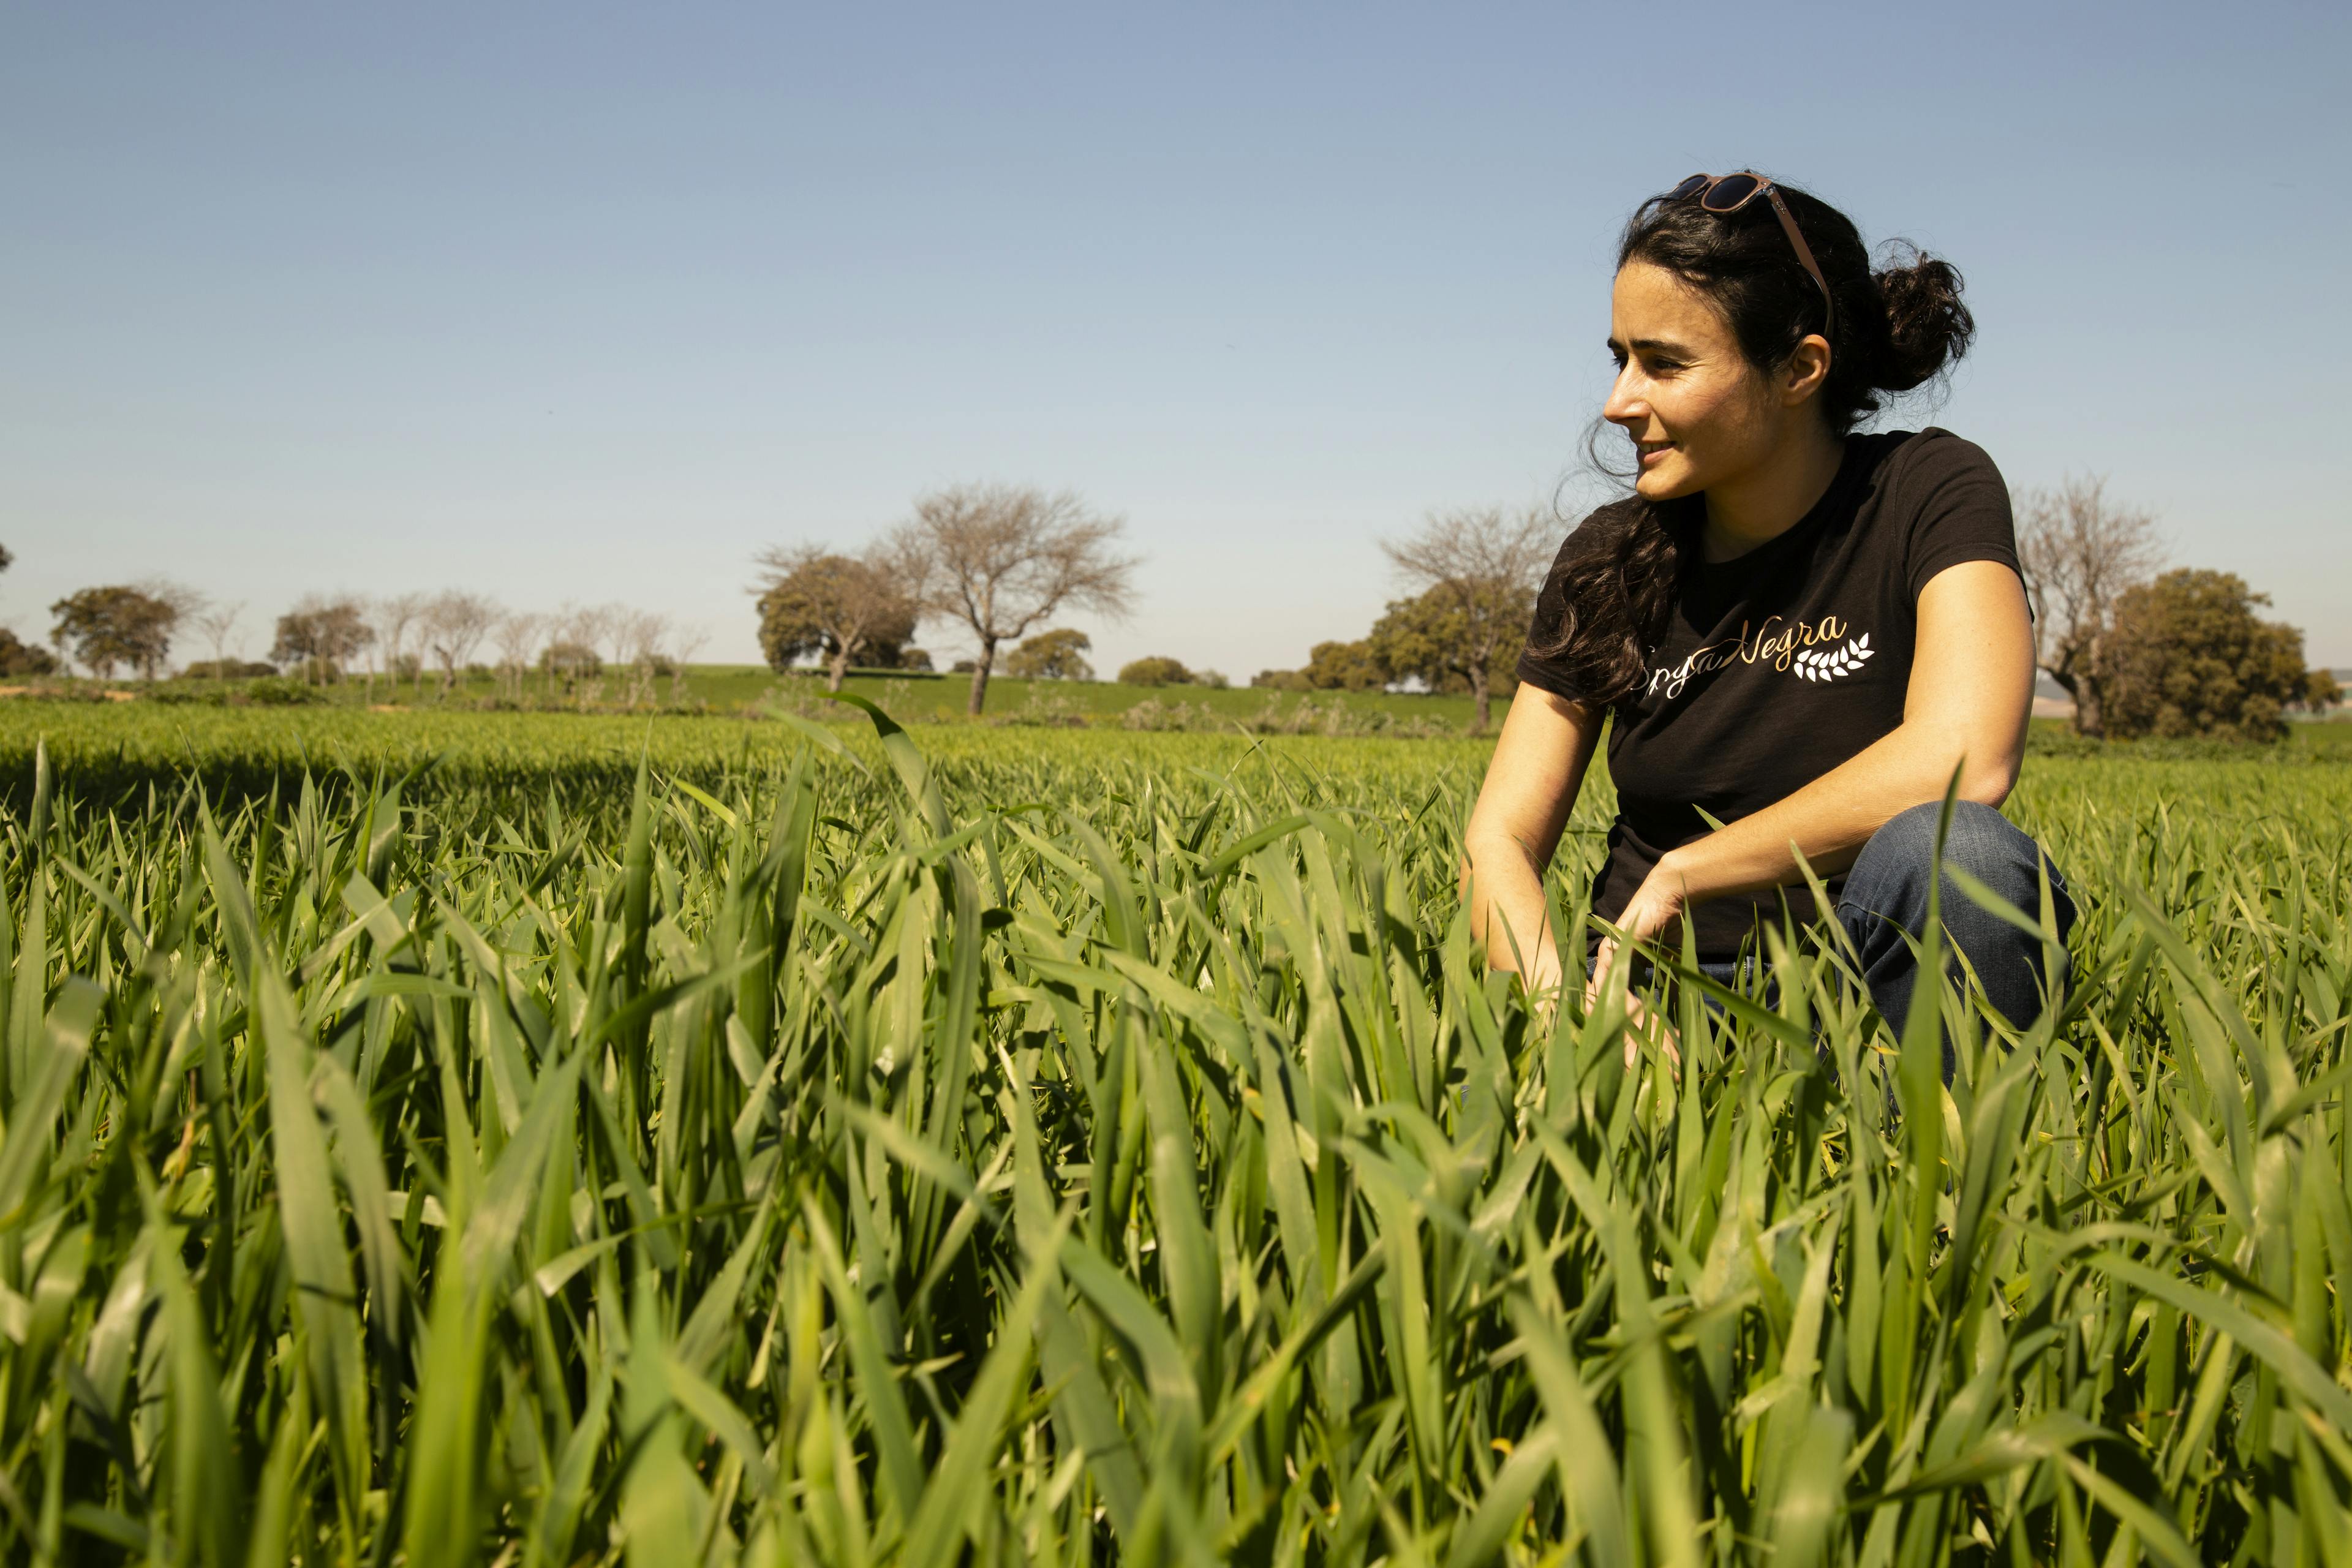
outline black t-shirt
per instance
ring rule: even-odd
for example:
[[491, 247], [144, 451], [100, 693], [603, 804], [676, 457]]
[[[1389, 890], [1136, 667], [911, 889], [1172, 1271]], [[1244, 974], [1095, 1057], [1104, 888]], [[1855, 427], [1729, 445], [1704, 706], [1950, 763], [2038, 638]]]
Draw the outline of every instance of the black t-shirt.
[[[1940, 429], [1852, 437], [1837, 478], [1810, 512], [1793, 527], [1740, 557], [1707, 564], [1688, 551], [1664, 642], [1649, 655], [1646, 683], [1617, 705], [1607, 756], [1620, 802], [1593, 906], [1603, 919], [1615, 919], [1664, 853], [1709, 832], [1699, 807], [1727, 824], [1778, 802], [1859, 752], [1900, 725], [1915, 650], [1917, 595], [1946, 567], [1985, 559], [2017, 567], [2011, 503], [2002, 476], [1980, 447]], [[1691, 911], [1702, 959], [1733, 958], [1761, 914], [1777, 920], [1783, 897], [1800, 922], [1816, 918], [1811, 894], [1799, 882], [1790, 889], [1707, 900]], [[1531, 651], [1555, 636], [1561, 608], [1555, 585], [1539, 599], [1518, 679], [1571, 700], [1586, 700], [1565, 673]], [[1562, 546], [1560, 561], [1610, 546], [1643, 502], [1629, 500], [1592, 512]], [[1697, 521], [1702, 497], [1664, 503], [1685, 526]]]

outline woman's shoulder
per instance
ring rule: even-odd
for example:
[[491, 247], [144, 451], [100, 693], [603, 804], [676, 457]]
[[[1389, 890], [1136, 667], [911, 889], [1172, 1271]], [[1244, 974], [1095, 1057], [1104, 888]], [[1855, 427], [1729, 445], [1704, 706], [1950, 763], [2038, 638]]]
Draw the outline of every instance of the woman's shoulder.
[[1928, 580], [1948, 567], [1982, 559], [2017, 567], [2012, 510], [2007, 482], [1982, 447], [1948, 430], [1931, 427], [1916, 432], [1893, 432], [1864, 438], [1885, 443], [1874, 486], [1878, 498], [1881, 536], [1901, 539], [1904, 576], [1915, 602]]
[[1933, 489], [1949, 482], [1989, 479], [2006, 488], [1995, 460], [1980, 446], [1945, 428], [1930, 426], [1917, 431], [1902, 430], [1874, 433], [1853, 437], [1864, 447], [1868, 466], [1884, 488]]

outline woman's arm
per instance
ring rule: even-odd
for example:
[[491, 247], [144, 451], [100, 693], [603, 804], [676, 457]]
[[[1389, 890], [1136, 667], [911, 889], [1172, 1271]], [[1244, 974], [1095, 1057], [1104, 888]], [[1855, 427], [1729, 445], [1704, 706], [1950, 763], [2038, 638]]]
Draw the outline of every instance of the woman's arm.
[[1464, 895], [1469, 908], [1474, 939], [1485, 942], [1492, 967], [1524, 973], [1530, 994], [1558, 986], [1560, 977], [1559, 954], [1549, 923], [1542, 879], [1576, 797], [1602, 726], [1601, 712], [1523, 682], [1517, 688], [1465, 836]]
[[1998, 806], [2016, 782], [2031, 705], [2034, 664], [2030, 618], [2021, 581], [2006, 564], [1980, 560], [1947, 568], [1924, 585], [1918, 602], [1916, 649], [1901, 725], [1853, 758], [1777, 803], [1664, 856], [1624, 910], [1620, 923], [1639, 938], [1653, 937], [1671, 925], [1686, 904], [1788, 885], [1799, 876], [1791, 845], [1823, 876], [1846, 869], [1875, 830], [1905, 808], [1941, 798], [1957, 768], [1959, 797]]

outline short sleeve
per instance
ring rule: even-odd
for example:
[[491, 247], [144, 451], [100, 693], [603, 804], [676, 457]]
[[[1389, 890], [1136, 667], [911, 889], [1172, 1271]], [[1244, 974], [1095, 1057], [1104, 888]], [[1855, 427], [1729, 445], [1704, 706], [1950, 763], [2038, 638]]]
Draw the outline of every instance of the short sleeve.
[[1977, 561], [1993, 561], [2019, 572], [2011, 504], [2007, 484], [1992, 459], [1978, 446], [1948, 432], [1931, 428], [1908, 443], [1899, 457], [1901, 503], [1912, 520], [1906, 545], [1906, 575], [1908, 593], [1914, 603], [1927, 583], [1948, 567]]
[[1527, 638], [1516, 666], [1517, 679], [1569, 700], [1582, 702], [1592, 700], [1567, 661], [1545, 651], [1557, 642], [1570, 619], [1566, 581], [1570, 569], [1583, 556], [1611, 548], [1626, 510], [1621, 502], [1598, 509], [1584, 519], [1561, 545], [1537, 597]]

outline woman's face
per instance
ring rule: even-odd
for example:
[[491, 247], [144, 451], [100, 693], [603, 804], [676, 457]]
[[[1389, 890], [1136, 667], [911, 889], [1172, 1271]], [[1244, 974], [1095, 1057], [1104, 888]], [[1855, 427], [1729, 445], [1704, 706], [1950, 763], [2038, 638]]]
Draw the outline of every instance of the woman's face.
[[1781, 387], [1745, 359], [1729, 324], [1704, 296], [1672, 272], [1637, 260], [1620, 269], [1613, 287], [1611, 350], [1620, 370], [1602, 414], [1632, 437], [1640, 458], [1635, 489], [1652, 501], [1688, 496], [1734, 480], [1759, 466], [1787, 435], [1789, 413]]

